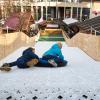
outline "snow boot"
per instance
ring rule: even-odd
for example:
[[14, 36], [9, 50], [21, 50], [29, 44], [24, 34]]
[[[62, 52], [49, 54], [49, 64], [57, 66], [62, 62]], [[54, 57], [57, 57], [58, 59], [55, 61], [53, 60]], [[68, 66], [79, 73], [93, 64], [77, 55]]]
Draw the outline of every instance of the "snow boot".
[[0, 68], [1, 71], [10, 71], [11, 69], [11, 68], [8, 63], [4, 63]]
[[53, 67], [57, 67], [57, 63], [52, 59], [48, 60], [48, 61]]

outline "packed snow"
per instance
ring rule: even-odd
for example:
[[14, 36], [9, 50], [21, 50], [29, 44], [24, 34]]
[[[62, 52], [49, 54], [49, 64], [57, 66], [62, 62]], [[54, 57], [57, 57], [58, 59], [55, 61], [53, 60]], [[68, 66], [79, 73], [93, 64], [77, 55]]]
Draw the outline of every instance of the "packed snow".
[[[63, 45], [62, 52], [65, 58], [68, 62], [68, 65], [64, 67], [58, 68], [33, 67], [28, 69], [18, 69], [16, 66], [12, 68], [13, 69], [9, 72], [0, 72], [0, 100], [100, 100], [100, 62], [97, 62], [84, 53], [83, 51], [76, 47], [68, 47], [63, 41]], [[36, 50], [36, 54], [38, 54], [40, 58], [44, 52], [53, 44], [56, 42], [45, 42], [41, 41], [43, 42], [37, 42], [35, 46]], [[22, 47], [20, 48], [8, 56], [0, 61], [0, 65], [1, 65], [6, 62], [11, 62], [15, 60], [21, 55], [23, 50], [27, 48], [28, 47]]]

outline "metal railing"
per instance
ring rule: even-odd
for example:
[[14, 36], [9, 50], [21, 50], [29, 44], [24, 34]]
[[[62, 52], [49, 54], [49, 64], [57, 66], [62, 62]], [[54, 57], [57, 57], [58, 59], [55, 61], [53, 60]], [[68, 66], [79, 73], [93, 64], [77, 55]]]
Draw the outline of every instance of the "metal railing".
[[93, 32], [96, 36], [99, 35], [100, 35], [100, 31], [98, 31], [91, 26], [91, 34], [93, 34]]

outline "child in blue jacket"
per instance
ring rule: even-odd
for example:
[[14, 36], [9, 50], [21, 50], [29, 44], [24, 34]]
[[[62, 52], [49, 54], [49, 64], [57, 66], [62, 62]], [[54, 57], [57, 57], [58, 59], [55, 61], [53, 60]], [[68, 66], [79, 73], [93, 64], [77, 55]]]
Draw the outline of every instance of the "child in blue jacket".
[[53, 45], [52, 46], [51, 48], [44, 53], [42, 59], [44, 60], [48, 60], [49, 63], [57, 67], [61, 67], [66, 65], [67, 63], [66, 59], [65, 61], [64, 58], [64, 57], [61, 50], [62, 46], [62, 44], [63, 43], [59, 42]]

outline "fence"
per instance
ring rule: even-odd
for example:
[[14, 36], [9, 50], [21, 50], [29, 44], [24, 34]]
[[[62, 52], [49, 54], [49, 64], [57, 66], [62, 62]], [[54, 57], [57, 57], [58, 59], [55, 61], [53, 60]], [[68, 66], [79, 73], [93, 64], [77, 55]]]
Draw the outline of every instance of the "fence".
[[90, 34], [87, 34], [80, 33], [76, 34], [73, 38], [69, 39], [65, 37], [67, 36], [64, 35], [66, 42], [69, 46], [75, 47], [79, 47], [81, 49], [91, 57], [96, 60], [99, 61], [100, 61], [100, 35], [98, 36]]
[[0, 59], [4, 58], [5, 57], [9, 54], [16, 50], [17, 49], [23, 46], [30, 46], [35, 44], [35, 38], [33, 37], [29, 38], [31, 37], [29, 37], [25, 34], [21, 32], [14, 32], [16, 33], [12, 33], [4, 34], [0, 33]]

